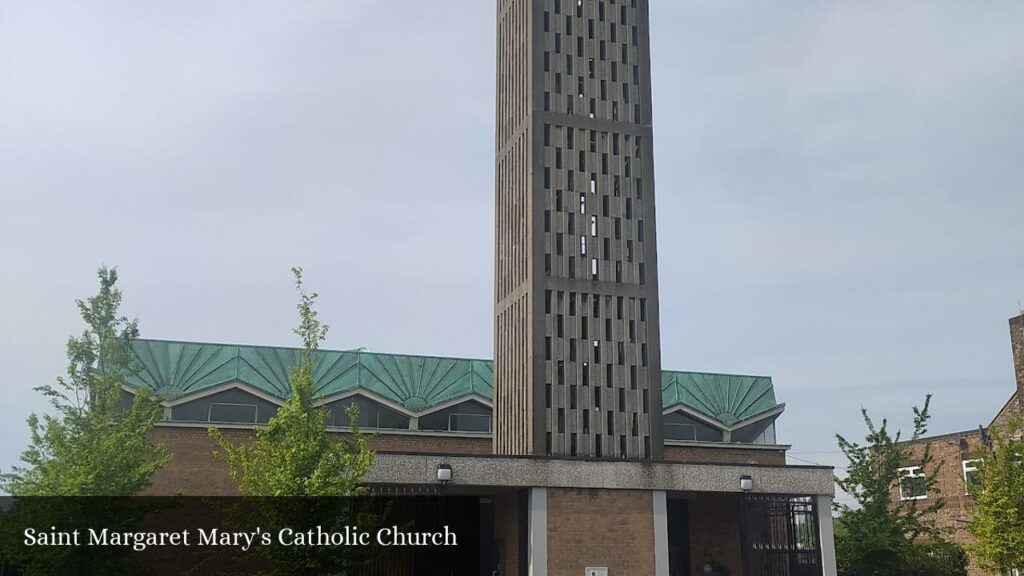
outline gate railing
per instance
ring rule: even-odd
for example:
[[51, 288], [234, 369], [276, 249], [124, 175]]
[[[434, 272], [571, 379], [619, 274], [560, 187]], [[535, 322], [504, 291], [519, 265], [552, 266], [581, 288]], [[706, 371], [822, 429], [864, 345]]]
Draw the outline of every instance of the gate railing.
[[816, 501], [813, 497], [766, 494], [747, 494], [744, 499], [742, 520], [743, 542], [747, 576], [821, 576], [822, 572]]

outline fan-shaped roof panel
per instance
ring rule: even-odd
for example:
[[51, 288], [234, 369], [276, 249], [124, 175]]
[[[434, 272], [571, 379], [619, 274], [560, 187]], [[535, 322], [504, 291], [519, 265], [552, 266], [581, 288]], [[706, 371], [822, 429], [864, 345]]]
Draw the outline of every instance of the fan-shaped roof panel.
[[[493, 364], [487, 360], [375, 353], [362, 349], [347, 351], [316, 351], [314, 375], [320, 396], [329, 397], [362, 390], [416, 413], [428, 412], [436, 407], [474, 396], [490, 401], [492, 397]], [[133, 344], [141, 367], [139, 373], [128, 381], [128, 385], [149, 387], [169, 400], [177, 400], [228, 383], [239, 382], [281, 399], [288, 396], [290, 371], [300, 362], [300, 352], [297, 348], [269, 347], [140, 339]], [[662, 371], [662, 402], [665, 409], [683, 406], [727, 427], [779, 407], [769, 377], [670, 371]]]

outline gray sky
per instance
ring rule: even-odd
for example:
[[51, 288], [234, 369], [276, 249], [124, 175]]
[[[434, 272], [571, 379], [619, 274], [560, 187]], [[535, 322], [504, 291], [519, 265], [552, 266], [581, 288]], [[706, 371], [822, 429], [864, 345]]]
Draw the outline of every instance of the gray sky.
[[[0, 468], [9, 468], [28, 439], [24, 417], [45, 405], [31, 389], [63, 372], [65, 338], [81, 328], [72, 300], [94, 293], [99, 263], [119, 265], [128, 314], [139, 316], [143, 337], [292, 345], [295, 314], [289, 267], [303, 265], [331, 330], [327, 347], [490, 358], [492, 333], [494, 1], [470, 0], [440, 2], [348, 0], [290, 2], [182, 0], [171, 2], [5, 0], [0, 3], [0, 357], [5, 395], [0, 431]], [[832, 434], [860, 435], [859, 406], [907, 426], [911, 404], [934, 392], [933, 432], [968, 429], [987, 422], [1013, 391], [1007, 321], [1024, 295], [1024, 196], [1020, 184], [1024, 155], [1024, 4], [1017, 2], [735, 2], [716, 0], [658, 0], [651, 7], [664, 366], [673, 369], [770, 374], [786, 407], [778, 435], [803, 460], [840, 464]]]

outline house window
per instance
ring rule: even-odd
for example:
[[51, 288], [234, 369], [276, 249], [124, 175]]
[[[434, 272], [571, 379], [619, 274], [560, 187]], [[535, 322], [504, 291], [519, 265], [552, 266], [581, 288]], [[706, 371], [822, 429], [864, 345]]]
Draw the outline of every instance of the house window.
[[920, 466], [899, 468], [900, 476], [900, 492], [901, 500], [918, 500], [927, 498], [927, 490], [925, 474]]
[[962, 469], [965, 486], [965, 494], [969, 494], [971, 490], [971, 486], [976, 482], [976, 473], [981, 462], [979, 459], [962, 460]]

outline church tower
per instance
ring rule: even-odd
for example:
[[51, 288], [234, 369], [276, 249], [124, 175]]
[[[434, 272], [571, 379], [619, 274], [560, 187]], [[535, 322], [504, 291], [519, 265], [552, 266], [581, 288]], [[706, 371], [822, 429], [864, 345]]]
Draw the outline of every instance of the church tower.
[[494, 452], [498, 454], [617, 459], [658, 459], [662, 455], [661, 371], [654, 184], [648, 0], [497, 0], [497, 65], [494, 410]]

